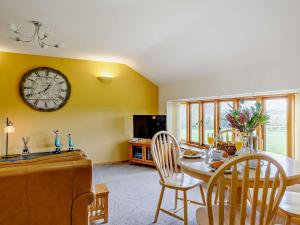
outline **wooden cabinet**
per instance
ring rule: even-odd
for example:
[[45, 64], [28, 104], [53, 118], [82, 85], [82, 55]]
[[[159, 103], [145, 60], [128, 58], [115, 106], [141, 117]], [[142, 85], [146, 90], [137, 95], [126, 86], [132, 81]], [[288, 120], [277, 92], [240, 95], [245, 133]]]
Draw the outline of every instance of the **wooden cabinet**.
[[152, 157], [150, 143], [151, 145], [151, 140], [143, 139], [144, 140], [133, 141], [129, 141], [129, 163], [131, 164], [136, 163], [149, 165], [154, 166], [153, 158]]

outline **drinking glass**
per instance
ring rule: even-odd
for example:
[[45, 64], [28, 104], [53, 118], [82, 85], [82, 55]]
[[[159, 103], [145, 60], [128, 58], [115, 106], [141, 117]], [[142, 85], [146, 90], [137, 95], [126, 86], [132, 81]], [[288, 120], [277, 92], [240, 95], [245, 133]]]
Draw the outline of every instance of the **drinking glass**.
[[238, 153], [238, 155], [243, 146], [243, 142], [241, 137], [239, 136], [237, 136], [235, 142], [235, 146]]
[[210, 134], [208, 134], [208, 136], [207, 140], [210, 147], [209, 149], [209, 153], [213, 152], [212, 151], [213, 146], [214, 142], [214, 134], [212, 133]]

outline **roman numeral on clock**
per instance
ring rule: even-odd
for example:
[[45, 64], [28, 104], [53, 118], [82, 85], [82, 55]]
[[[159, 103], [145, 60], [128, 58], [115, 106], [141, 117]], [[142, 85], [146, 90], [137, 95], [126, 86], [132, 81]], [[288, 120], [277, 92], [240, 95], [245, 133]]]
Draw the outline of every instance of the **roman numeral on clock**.
[[64, 99], [64, 97], [60, 96], [58, 96], [59, 99], [63, 101]]
[[35, 72], [35, 75], [38, 77], [40, 77], [40, 74], [37, 72]]

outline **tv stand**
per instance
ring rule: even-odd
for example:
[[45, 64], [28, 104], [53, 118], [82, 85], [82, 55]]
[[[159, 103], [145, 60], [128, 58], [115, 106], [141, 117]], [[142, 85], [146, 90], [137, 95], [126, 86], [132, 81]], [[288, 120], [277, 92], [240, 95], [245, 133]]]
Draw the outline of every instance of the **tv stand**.
[[150, 148], [151, 143], [151, 139], [133, 139], [129, 141], [129, 164], [133, 164], [135, 163], [153, 166], [155, 166], [152, 156], [151, 151], [151, 146]]

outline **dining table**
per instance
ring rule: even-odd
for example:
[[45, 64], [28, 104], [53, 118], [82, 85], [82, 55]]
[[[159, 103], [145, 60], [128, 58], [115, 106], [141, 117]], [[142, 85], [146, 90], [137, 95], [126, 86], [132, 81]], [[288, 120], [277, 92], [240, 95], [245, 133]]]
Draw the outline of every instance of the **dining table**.
[[[182, 170], [182, 172], [187, 174], [193, 177], [201, 180], [207, 183], [209, 182], [210, 178], [214, 175], [215, 171], [213, 171], [209, 165], [212, 161], [212, 158], [203, 152], [200, 158], [185, 158], [183, 154], [180, 157], [178, 162]], [[280, 163], [284, 170], [286, 174], [286, 186], [291, 186], [300, 183], [300, 162], [292, 158], [282, 155], [274, 153], [263, 151], [259, 151], [259, 153], [268, 155]], [[254, 168], [252, 171], [254, 179]], [[242, 179], [242, 175], [241, 173], [240, 179]], [[271, 175], [272, 173], [272, 167], [271, 169]], [[265, 166], [262, 166], [262, 170], [263, 168]], [[249, 181], [251, 182], [251, 178]], [[238, 189], [238, 191], [242, 191]]]

